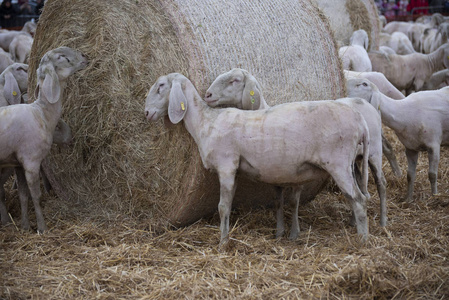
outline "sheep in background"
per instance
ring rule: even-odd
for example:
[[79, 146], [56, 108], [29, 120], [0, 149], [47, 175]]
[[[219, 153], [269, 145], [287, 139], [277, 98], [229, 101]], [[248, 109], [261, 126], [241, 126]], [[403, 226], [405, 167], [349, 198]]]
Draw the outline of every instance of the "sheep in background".
[[449, 44], [444, 44], [435, 51], [429, 54], [416, 53], [405, 55], [386, 55], [374, 52], [369, 52], [369, 58], [371, 59], [373, 70], [384, 74], [387, 79], [399, 90], [405, 90], [407, 95], [414, 91], [419, 91], [422, 87], [424, 83], [434, 73], [444, 68], [449, 68]]
[[47, 228], [40, 205], [40, 199], [41, 193], [40, 189], [39, 174], [42, 162], [49, 152], [53, 141], [53, 133], [62, 113], [62, 104], [60, 100], [69, 76], [87, 66], [87, 59], [79, 52], [67, 47], [61, 47], [47, 52], [42, 58], [37, 72], [38, 82], [36, 91], [37, 97], [35, 102], [27, 104], [12, 105], [0, 108], [0, 168], [15, 167], [22, 210], [22, 226], [25, 230], [30, 228], [27, 213], [27, 194], [30, 193], [35, 209], [38, 232], [44, 232]]
[[[256, 102], [264, 103], [263, 107], [268, 107], [256, 78], [244, 69], [235, 68], [218, 76], [213, 82], [206, 92], [205, 99], [209, 106], [214, 107], [223, 105], [235, 107], [243, 108], [247, 98], [255, 98], [250, 96], [250, 90], [257, 90], [257, 98]], [[386, 182], [382, 170], [382, 142], [381, 131], [382, 127], [380, 115], [369, 103], [360, 99], [346, 98], [336, 100], [349, 106], [361, 113], [368, 126], [370, 139], [369, 142], [369, 164], [373, 172], [381, 204], [381, 226], [386, 226]], [[277, 230], [284, 229], [283, 212], [283, 198], [280, 196], [280, 203], [277, 207]], [[296, 219], [292, 224], [292, 232], [294, 232], [293, 224], [298, 224]], [[293, 217], [297, 218], [298, 210]], [[251, 108], [254, 110], [263, 108]]]
[[[220, 216], [221, 246], [225, 245], [229, 238], [229, 220], [234, 193], [236, 172], [240, 170], [261, 181], [275, 185], [291, 184], [297, 194], [301, 193], [301, 184], [321, 177], [327, 172], [331, 175], [352, 206], [357, 225], [357, 232], [366, 240], [368, 236], [368, 221], [366, 213], [368, 166], [368, 145], [369, 135], [366, 123], [360, 114], [347, 105], [333, 101], [321, 101], [286, 103], [262, 110], [245, 111], [234, 108], [215, 109], [208, 106], [202, 99], [189, 79], [177, 72], [161, 77], [153, 84], [146, 99], [145, 112], [148, 121], [155, 121], [167, 115], [172, 123], [176, 124], [183, 120], [186, 128], [196, 142], [205, 168], [218, 172], [220, 184], [220, 201], [218, 207]], [[356, 158], [359, 153], [364, 154], [362, 192], [356, 182], [352, 170]]]
[[445, 69], [434, 73], [424, 84], [421, 90], [423, 91], [426, 90], [436, 90], [446, 86], [449, 86], [449, 69]]
[[395, 54], [403, 55], [410, 54], [416, 52], [414, 49], [412, 44], [409, 38], [404, 33], [400, 32], [395, 32], [391, 34], [383, 33], [379, 33], [379, 46], [386, 46], [394, 50]]
[[17, 62], [24, 63], [27, 63], [33, 42], [33, 38], [31, 36], [22, 34], [15, 37], [11, 42], [9, 46], [9, 52], [13, 61]]
[[2, 73], [6, 68], [14, 63], [14, 62], [12, 59], [10, 54], [1, 48], [0, 49], [0, 73]]
[[342, 61], [343, 65], [343, 69], [348, 70], [364, 72], [365, 71], [372, 71], [371, 62], [367, 53], [369, 41], [367, 33], [362, 29], [354, 31], [350, 39], [350, 45], [346, 46], [340, 47], [338, 52], [339, 56]]
[[364, 98], [381, 111], [382, 121], [384, 124], [394, 130], [398, 138], [405, 147], [408, 165], [407, 176], [408, 184], [406, 201], [412, 201], [413, 197], [414, 183], [416, 176], [416, 168], [418, 157], [420, 151], [427, 151], [429, 160], [429, 178], [432, 194], [437, 194], [437, 181], [438, 167], [440, 156], [440, 147], [449, 145], [449, 119], [446, 117], [449, 110], [449, 87], [443, 88], [439, 90], [418, 92], [412, 94], [402, 100], [394, 100], [382, 94], [375, 85], [367, 80], [361, 79], [350, 79], [347, 84], [348, 94], [351, 96]]

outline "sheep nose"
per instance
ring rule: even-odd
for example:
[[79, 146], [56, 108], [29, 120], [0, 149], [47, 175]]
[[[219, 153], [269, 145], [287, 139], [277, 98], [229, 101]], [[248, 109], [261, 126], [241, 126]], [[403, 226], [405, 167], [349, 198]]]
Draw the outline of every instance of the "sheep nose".
[[208, 92], [207, 92], [205, 96], [206, 99], [209, 99], [212, 95], [212, 93]]
[[145, 116], [148, 117], [149, 113], [148, 109], [147, 111], [146, 109]]

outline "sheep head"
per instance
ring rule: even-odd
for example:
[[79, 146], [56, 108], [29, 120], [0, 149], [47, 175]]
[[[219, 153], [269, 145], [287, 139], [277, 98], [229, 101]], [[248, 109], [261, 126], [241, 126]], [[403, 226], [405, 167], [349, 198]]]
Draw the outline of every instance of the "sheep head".
[[353, 98], [358, 97], [366, 100], [378, 110], [380, 106], [380, 98], [382, 95], [376, 85], [369, 81], [370, 80], [355, 78], [351, 78], [346, 81], [346, 85], [348, 96]]
[[260, 107], [261, 99], [261, 89], [259, 84], [255, 78], [247, 70], [235, 68], [218, 76], [214, 81], [206, 92], [205, 101], [209, 106], [214, 107], [222, 105], [226, 105], [248, 110], [258, 109]]
[[174, 124], [179, 123], [184, 117], [188, 107], [187, 94], [192, 95], [193, 89], [192, 91], [193, 86], [187, 78], [181, 74], [177, 73], [172, 73], [165, 76], [159, 77], [150, 89], [150, 90], [146, 98], [145, 109], [146, 118], [150, 121], [156, 121], [168, 114], [170, 121]]
[[38, 82], [38, 88], [35, 92], [39, 92], [39, 88], [41, 88], [44, 95], [50, 103], [54, 103], [58, 101], [61, 95], [61, 89], [60, 82], [66, 80], [71, 75], [77, 71], [86, 67], [88, 62], [86, 57], [79, 51], [66, 47], [61, 47], [48, 51], [42, 58], [37, 72]]

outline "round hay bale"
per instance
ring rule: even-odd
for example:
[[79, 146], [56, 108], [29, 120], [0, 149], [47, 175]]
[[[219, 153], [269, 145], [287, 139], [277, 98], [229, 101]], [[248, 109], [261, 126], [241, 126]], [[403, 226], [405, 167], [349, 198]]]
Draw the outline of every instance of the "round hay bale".
[[379, 33], [380, 35], [379, 21], [377, 8], [373, 0], [336, 0], [332, 1], [322, 0], [314, 0], [318, 6], [328, 18], [335, 35], [336, 40], [343, 45], [348, 45], [350, 37], [354, 31], [361, 29], [365, 30], [368, 34], [370, 43], [370, 50], [378, 50], [379, 44]]
[[[146, 122], [144, 115], [144, 98], [150, 87], [159, 76], [178, 71], [189, 77], [202, 95], [216, 76], [234, 67], [245, 68], [259, 78], [264, 88], [264, 94], [270, 105], [297, 100], [333, 99], [345, 96], [344, 79], [333, 36], [327, 20], [310, 0], [291, 0], [277, 1], [275, 5], [270, 2], [239, 0], [233, 2], [202, 0], [166, 0], [160, 1], [112, 0], [107, 3], [91, 0], [48, 0], [40, 18], [30, 59], [30, 88], [36, 85], [35, 73], [40, 59], [46, 51], [61, 46], [74, 47], [89, 57], [89, 66], [70, 79], [63, 98], [63, 118], [71, 126], [75, 142], [71, 149], [61, 151], [54, 149], [45, 165], [58, 196], [69, 201], [78, 201], [87, 205], [97, 205], [99, 209], [112, 207], [132, 214], [146, 209], [158, 220], [167, 220], [176, 226], [189, 224], [216, 211], [219, 198], [218, 178], [215, 174], [204, 169], [195, 143], [182, 125], [166, 128], [162, 122], [155, 124]], [[239, 178], [234, 204], [267, 205], [272, 201], [273, 194], [271, 186]], [[314, 197], [322, 187], [319, 183], [309, 191], [308, 197]]]

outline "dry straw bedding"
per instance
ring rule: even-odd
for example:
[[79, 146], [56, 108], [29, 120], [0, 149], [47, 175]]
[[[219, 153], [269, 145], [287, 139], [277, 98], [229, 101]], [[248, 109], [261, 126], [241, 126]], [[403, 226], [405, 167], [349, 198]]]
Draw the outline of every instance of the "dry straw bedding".
[[[87, 205], [58, 199], [54, 196], [48, 197], [44, 209], [51, 230], [43, 235], [22, 232], [13, 226], [0, 228], [0, 299], [181, 299], [221, 299], [225, 298], [254, 299], [302, 298], [309, 299], [446, 299], [449, 294], [449, 150], [442, 150], [439, 181], [441, 196], [430, 198], [427, 176], [427, 161], [423, 154], [419, 162], [415, 201], [410, 205], [402, 202], [406, 189], [406, 175], [396, 180], [387, 164], [384, 165], [388, 187], [388, 226], [384, 229], [379, 226], [379, 205], [374, 183], [370, 181], [369, 190], [372, 197], [369, 203], [370, 237], [366, 245], [359, 244], [355, 228], [348, 226], [350, 212], [344, 203], [343, 197], [337, 190], [327, 189], [299, 212], [301, 231], [298, 241], [274, 240], [275, 217], [271, 210], [237, 210], [231, 214], [232, 238], [228, 250], [220, 253], [217, 248], [219, 240], [218, 216], [201, 220], [190, 226], [177, 230], [159, 226], [147, 211], [119, 211], [92, 203]], [[7, 203], [15, 220], [20, 220], [17, 193], [9, 189], [8, 196], [14, 198]], [[406, 171], [406, 159], [402, 151], [398, 154], [402, 172]], [[394, 143], [396, 150], [404, 150], [389, 131], [388, 136]]]

